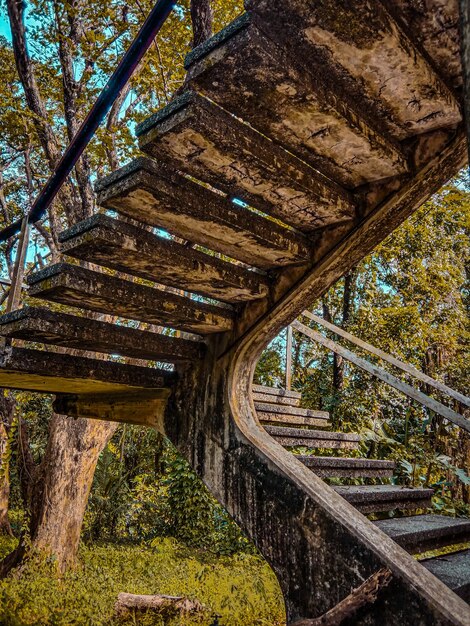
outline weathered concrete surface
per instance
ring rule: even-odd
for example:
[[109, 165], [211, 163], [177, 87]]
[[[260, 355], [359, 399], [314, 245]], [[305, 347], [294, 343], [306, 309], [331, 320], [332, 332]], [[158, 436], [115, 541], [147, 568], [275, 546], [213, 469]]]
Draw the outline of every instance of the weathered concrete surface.
[[[359, 435], [348, 433], [314, 430], [303, 428], [293, 428], [278, 426], [265, 426], [266, 432], [276, 439], [279, 444], [287, 447], [302, 446], [310, 448], [326, 448], [357, 449], [361, 439]], [[323, 425], [328, 426], [327, 421]]]
[[265, 393], [253, 393], [253, 400], [256, 402], [274, 404], [272, 403], [282, 406], [291, 406], [296, 407], [300, 405], [300, 398], [294, 398], [283, 396], [276, 396], [271, 394]]
[[203, 334], [227, 331], [232, 327], [233, 311], [229, 308], [200, 302], [169, 292], [72, 265], [62, 263], [50, 267], [29, 277], [30, 291], [31, 296], [106, 314], [111, 313], [122, 317], [165, 326], [189, 332]]
[[163, 334], [105, 322], [85, 317], [80, 317], [60, 312], [54, 312], [42, 307], [27, 307], [0, 317], [0, 336], [25, 340], [31, 342], [50, 344], [67, 348], [97, 352], [153, 361], [178, 362], [193, 361], [202, 357], [205, 345], [200, 342], [169, 336]]
[[163, 237], [155, 235], [135, 226], [101, 215], [96, 215], [64, 232], [60, 238], [62, 252], [70, 256], [186, 291], [227, 302], [242, 302], [266, 297], [269, 291], [269, 282], [265, 276]]
[[466, 606], [335, 492], [274, 441], [260, 426], [250, 396], [254, 366], [261, 350], [278, 331], [305, 309], [306, 303], [316, 298], [407, 216], [459, 167], [465, 157], [465, 144], [459, 136], [440, 156], [429, 163], [411, 183], [404, 185], [393, 198], [387, 198], [352, 231], [342, 231], [340, 244], [330, 235], [315, 248], [317, 265], [303, 277], [288, 270], [279, 279], [280, 287], [275, 304], [267, 302], [265, 311], [253, 305], [242, 314], [232, 335], [212, 338], [206, 359], [182, 374], [170, 399], [165, 418], [165, 430], [203, 478], [216, 496], [255, 541], [278, 575], [286, 598], [289, 619], [319, 615], [345, 597], [351, 589], [384, 565], [392, 569], [395, 579], [377, 603], [365, 609], [356, 624], [394, 623], [413, 624], [468, 624]]
[[399, 509], [426, 509], [431, 506], [431, 499], [434, 494], [433, 489], [417, 488], [408, 488], [400, 486], [390, 485], [361, 485], [359, 486], [342, 486], [334, 487], [335, 491], [361, 511], [361, 512], [366, 513]]
[[[316, 71], [330, 72], [331, 85], [338, 85], [335, 59], [328, 65], [332, 33], [353, 37], [355, 46], [345, 63], [354, 65], [357, 48], [357, 66], [363, 69], [367, 54], [379, 63], [377, 74], [379, 94], [377, 99], [370, 66], [363, 76], [353, 77], [354, 67], [341, 70], [344, 82], [338, 94], [350, 92], [371, 120], [376, 114], [375, 127], [411, 142], [413, 170], [409, 174], [357, 190], [352, 206], [358, 219], [334, 223], [330, 229], [319, 231], [320, 222], [314, 222], [315, 239], [312, 251], [314, 263], [278, 271], [270, 299], [254, 301], [239, 311], [232, 332], [208, 339], [207, 357], [181, 373], [166, 410], [164, 429], [224, 505], [256, 543], [277, 574], [285, 595], [289, 620], [322, 615], [378, 569], [386, 566], [393, 572], [393, 583], [380, 593], [377, 603], [366, 605], [354, 619], [354, 624], [469, 625], [468, 606], [319, 478], [278, 444], [260, 425], [250, 394], [250, 386], [257, 358], [270, 339], [370, 251], [463, 165], [467, 151], [461, 125], [456, 129], [455, 98], [436, 76], [427, 76], [428, 66], [398, 28], [383, 20], [382, 3], [310, 3], [295, 0], [280, 2], [255, 1], [272, 12], [283, 11], [287, 21], [275, 19], [273, 25], [287, 35]], [[294, 8], [330, 19], [318, 57], [312, 56], [302, 30], [287, 19]], [[143, 194], [124, 200], [124, 211], [135, 211], [145, 222], [160, 217], [159, 191]], [[165, 177], [165, 220], [175, 201], [169, 190], [179, 188]], [[283, 160], [275, 165], [290, 174], [309, 171], [292, 164], [283, 151]], [[348, 42], [336, 36], [334, 48], [340, 53], [351, 52]], [[202, 232], [200, 215], [205, 209], [198, 206], [198, 219], [189, 222], [196, 232]], [[383, 84], [383, 68], [390, 65], [390, 85]], [[172, 124], [176, 115], [183, 126], [185, 118], [183, 109], [174, 112]], [[129, 181], [118, 177], [117, 186], [130, 190]], [[171, 227], [185, 229], [186, 214]], [[427, 94], [420, 91], [424, 80], [431, 86]], [[190, 227], [181, 236], [193, 241]], [[182, 141], [182, 166], [188, 147]], [[431, 103], [444, 106], [434, 115]], [[198, 148], [215, 155], [203, 145], [196, 145], [195, 161]], [[330, 197], [336, 217], [339, 204]], [[213, 222], [218, 222], [218, 213], [211, 208]], [[242, 217], [246, 235], [245, 209], [240, 207]], [[121, 199], [114, 189], [107, 197]], [[399, 52], [393, 59], [391, 41]], [[201, 175], [211, 167], [200, 164]], [[152, 198], [144, 208], [141, 198]], [[334, 191], [343, 199], [343, 193], [334, 186]], [[394, 97], [403, 99], [395, 108]], [[393, 83], [401, 75], [397, 90]], [[294, 181], [305, 186], [306, 179]], [[301, 42], [293, 40], [300, 32]], [[213, 172], [221, 163], [216, 159]], [[268, 192], [259, 189], [259, 197]]]
[[329, 413], [325, 411], [316, 410], [291, 406], [281, 406], [268, 402], [269, 403], [263, 402], [255, 401], [255, 408], [259, 411], [277, 414], [296, 416], [307, 418], [314, 418], [328, 420], [329, 418]]
[[444, 582], [450, 588], [467, 602], [470, 602], [470, 550], [466, 550], [450, 554], [423, 561], [422, 564], [435, 576]]
[[[289, 624], [301, 617], [314, 617], [323, 613], [349, 594], [351, 590], [383, 566], [390, 567], [394, 575], [392, 584], [381, 593], [379, 602], [367, 606], [355, 624], [421, 624], [431, 626], [468, 624], [465, 605], [368, 520], [293, 456], [278, 446], [256, 421], [254, 406], [249, 403], [249, 376], [238, 376], [238, 363], [244, 372], [253, 370], [240, 351], [236, 356], [208, 359], [193, 370], [188, 370], [170, 398], [165, 420], [165, 432], [190, 462], [214, 494], [257, 545], [278, 576], [285, 597]], [[252, 415], [251, 422], [244, 421], [247, 415]]]
[[252, 10], [257, 23], [272, 39], [295, 49], [296, 54], [308, 63], [312, 72], [319, 73], [335, 85], [335, 92], [341, 91], [349, 101], [359, 104], [369, 118], [375, 118], [397, 138], [402, 139], [447, 126], [457, 125], [462, 120], [458, 103], [452, 93], [426, 60], [414, 47], [411, 41], [381, 3], [362, 0], [339, 0], [335, 3], [324, 1], [313, 4], [298, 0], [281, 3], [268, 0], [247, 0], [247, 8]]
[[272, 402], [277, 401], [277, 399], [287, 399], [291, 398], [300, 401], [301, 397], [301, 393], [296, 391], [277, 388], [254, 384], [253, 383], [252, 388], [253, 394], [265, 394], [273, 397]]
[[327, 176], [351, 189], [367, 182], [388, 178], [403, 173], [408, 169], [405, 157], [398, 143], [382, 135], [363, 119], [361, 111], [353, 110], [348, 102], [338, 97], [329, 85], [323, 84], [321, 74], [307, 70], [301, 55], [294, 55], [270, 41], [249, 20], [249, 14], [245, 14], [234, 23], [189, 54], [186, 61], [188, 69], [189, 85], [249, 123], [259, 131], [273, 139]]
[[269, 436], [261, 426], [250, 398], [252, 376], [260, 352], [278, 332], [300, 314], [308, 303], [319, 297], [336, 280], [353, 266], [462, 166], [467, 156], [464, 134], [460, 131], [440, 155], [430, 159], [415, 178], [396, 188], [393, 197], [384, 197], [372, 204], [373, 209], [354, 230], [328, 233], [316, 249], [317, 264], [308, 273], [281, 284], [275, 304], [264, 310], [250, 307], [238, 321], [232, 338], [222, 338], [207, 361], [185, 374], [170, 399], [165, 422], [166, 432], [214, 493], [258, 546], [277, 574], [284, 593], [289, 621], [321, 615], [382, 566], [390, 567], [395, 578], [374, 605], [367, 605], [353, 623], [362, 625], [385, 624], [468, 625], [468, 607], [446, 587], [427, 572], [403, 550]]
[[308, 456], [296, 455], [296, 458], [313, 471], [320, 477], [340, 477], [344, 478], [365, 477], [383, 478], [392, 476], [395, 465], [395, 463], [390, 461], [360, 458], [334, 457]]
[[307, 232], [335, 223], [353, 220], [355, 216], [355, 208], [352, 199], [346, 191], [235, 117], [196, 93], [187, 91], [166, 107], [140, 125], [137, 130], [141, 149], [161, 161], [248, 203], [255, 208], [267, 213], [300, 230]]
[[0, 358], [0, 387], [48, 393], [105, 393], [137, 391], [146, 388], [159, 388], [166, 387], [175, 381], [175, 375], [171, 372], [145, 367], [134, 366], [101, 360], [43, 351], [12, 347], [7, 347]]
[[[282, 397], [265, 394], [262, 396], [265, 400], [260, 401], [258, 396], [254, 395], [253, 398], [258, 417], [261, 422], [270, 423], [274, 425], [295, 426], [325, 427], [329, 425], [329, 413], [324, 411], [318, 411], [302, 408], [285, 403], [286, 398]], [[284, 403], [273, 403], [271, 399], [284, 400]], [[288, 401], [293, 402], [291, 397]]]
[[270, 412], [265, 412], [260, 409], [255, 405], [259, 421], [263, 423], [267, 423], [273, 425], [296, 426], [309, 426], [317, 428], [326, 428], [329, 424], [328, 419], [320, 418], [305, 417], [299, 416], [280, 413], [281, 414]]
[[148, 158], [140, 158], [101, 181], [98, 186], [98, 202], [103, 206], [144, 223], [166, 229], [174, 234], [248, 264], [265, 269], [286, 265], [306, 263], [311, 259], [313, 253], [309, 242], [300, 234], [286, 229], [274, 222], [234, 204], [225, 197], [175, 172], [171, 172]]
[[111, 421], [122, 423], [127, 423], [155, 428], [162, 430], [164, 412], [171, 389], [141, 391], [135, 394], [130, 390], [123, 393], [94, 394], [90, 393], [78, 395], [58, 395], [53, 404], [54, 411], [59, 414], [75, 417], [81, 417]]
[[466, 120], [466, 125], [468, 145], [469, 163], [470, 169], [470, 6], [467, 0], [459, 0], [460, 12], [461, 51], [462, 68], [463, 78], [463, 101], [464, 113]]
[[423, 552], [444, 546], [466, 542], [470, 539], [470, 520], [463, 518], [453, 518], [446, 516], [430, 514], [408, 517], [399, 517], [375, 521], [374, 524], [401, 546], [413, 553]]
[[385, 233], [389, 234], [410, 215], [433, 193], [460, 170], [467, 161], [467, 144], [463, 128], [460, 128], [453, 141], [437, 156], [431, 158], [413, 179], [396, 188], [394, 193], [377, 202], [377, 197], [368, 198], [371, 207], [359, 224], [352, 228], [348, 227], [326, 232], [317, 242], [315, 249], [315, 262], [311, 270], [283, 281], [283, 273], [278, 278], [279, 289], [273, 305], [248, 311], [246, 315], [237, 319], [232, 347], [237, 347], [241, 342], [237, 337], [243, 336], [243, 342], [250, 336], [263, 337], [267, 343], [314, 301], [319, 297], [336, 281], [353, 267], [383, 239]]
[[413, 0], [382, 0], [391, 14], [397, 17], [405, 25], [408, 36], [414, 43], [418, 42], [427, 53], [432, 61], [442, 79], [449, 82], [452, 87], [456, 88], [462, 86], [462, 69], [460, 57], [459, 14], [458, 0], [426, 0], [419, 2]]

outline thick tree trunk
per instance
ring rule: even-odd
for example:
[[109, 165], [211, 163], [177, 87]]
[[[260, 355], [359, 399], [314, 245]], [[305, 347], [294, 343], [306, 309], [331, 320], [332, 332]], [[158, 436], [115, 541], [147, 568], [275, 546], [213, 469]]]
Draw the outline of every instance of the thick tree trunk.
[[[41, 464], [36, 466], [30, 452], [25, 424], [20, 425], [19, 447], [20, 477], [25, 504], [30, 514], [30, 535], [32, 547], [55, 556], [60, 570], [65, 570], [75, 559], [85, 510], [99, 454], [116, 429], [116, 424], [84, 420], [73, 420], [64, 416], [53, 415], [50, 425], [48, 444]], [[36, 78], [34, 65], [28, 51], [25, 23], [25, 3], [20, 0], [6, 0], [12, 35], [12, 45], [19, 78], [24, 90], [27, 105], [32, 114], [37, 136], [51, 171], [56, 167], [60, 157], [61, 147], [53, 128]], [[83, 33], [80, 8], [81, 0], [71, 0], [66, 6], [59, 2], [54, 4], [63, 86], [63, 102], [69, 140], [78, 129], [80, 113], [77, 103], [81, 86], [75, 79], [73, 62], [74, 50]], [[86, 155], [79, 160], [75, 169], [77, 185], [69, 180], [64, 184], [49, 212], [50, 240], [45, 235], [53, 253], [61, 225], [58, 208], [63, 208], [69, 225], [89, 216], [94, 209], [94, 198]], [[18, 549], [0, 564], [0, 576], [4, 575], [27, 555], [29, 544], [21, 539]]]
[[213, 17], [213, 12], [211, 6], [211, 0], [191, 0], [191, 15], [193, 30], [193, 49], [211, 37], [212, 33]]
[[63, 571], [75, 563], [84, 515], [99, 455], [117, 428], [117, 424], [98, 420], [74, 419], [54, 414], [51, 421], [49, 439], [43, 462], [39, 468], [32, 503], [31, 538], [33, 547], [46, 554], [53, 554], [57, 560], [58, 570]]
[[19, 446], [24, 453], [19, 455], [21, 466], [20, 477], [25, 506], [29, 510], [30, 516], [29, 543], [22, 536], [18, 547], [0, 563], [0, 578], [6, 576], [12, 568], [18, 566], [28, 554], [29, 546], [46, 555], [54, 555], [58, 569], [61, 573], [75, 564], [83, 520], [96, 466], [100, 453], [117, 428], [117, 423], [95, 420], [79, 419], [53, 414], [50, 425], [48, 442], [42, 463], [35, 466], [29, 448], [25, 423], [20, 426]]

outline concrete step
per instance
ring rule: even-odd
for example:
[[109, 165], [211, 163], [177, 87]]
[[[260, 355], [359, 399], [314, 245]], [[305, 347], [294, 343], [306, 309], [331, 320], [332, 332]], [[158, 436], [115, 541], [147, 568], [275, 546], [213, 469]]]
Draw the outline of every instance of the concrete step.
[[253, 23], [249, 14], [244, 14], [219, 33], [190, 53], [185, 60], [190, 86], [252, 125], [256, 129], [274, 140], [332, 179], [339, 181], [349, 189], [371, 181], [383, 179], [405, 172], [407, 168], [406, 160], [397, 141], [385, 137], [370, 125], [353, 102], [345, 103], [321, 82], [321, 76], [308, 70], [301, 56], [287, 54], [286, 49], [275, 45]]
[[0, 317], [0, 335], [6, 337], [32, 342], [48, 344], [74, 349], [117, 355], [139, 359], [168, 362], [172, 363], [194, 361], [202, 357], [204, 343], [170, 336], [111, 323], [49, 310], [41, 307], [26, 307]]
[[263, 298], [268, 294], [269, 284], [265, 275], [226, 261], [160, 236], [155, 235], [139, 227], [101, 215], [96, 215], [64, 232], [59, 237], [62, 252], [70, 256], [175, 288], [227, 302], [241, 302]]
[[265, 412], [257, 410], [257, 415], [261, 423], [288, 426], [307, 426], [321, 428], [325, 428], [329, 426], [329, 421], [321, 417], [317, 419], [309, 417], [304, 417], [286, 414], [278, 414], [271, 412]]
[[253, 394], [259, 394], [268, 395], [274, 399], [280, 398], [291, 399], [300, 401], [301, 397], [301, 393], [292, 390], [288, 390], [261, 385], [252, 384], [252, 390]]
[[355, 434], [314, 430], [308, 429], [273, 426], [265, 426], [265, 429], [277, 442], [286, 447], [291, 447], [300, 446], [314, 449], [318, 448], [347, 449], [357, 449], [361, 440], [360, 436]]
[[328, 426], [329, 413], [321, 411], [316, 411], [302, 408], [255, 401], [255, 408], [261, 422], [275, 422], [287, 425], [321, 426]]
[[144, 389], [158, 389], [168, 387], [175, 379], [174, 373], [154, 368], [128, 365], [110, 361], [75, 356], [59, 353], [13, 347], [6, 347], [0, 357], [0, 387], [14, 389], [56, 394], [85, 394], [134, 392]]
[[428, 514], [408, 517], [398, 517], [376, 521], [373, 523], [401, 546], [410, 552], [417, 553], [459, 543], [470, 541], [470, 518], [453, 518], [441, 515]]
[[285, 406], [289, 407], [291, 406], [296, 407], [300, 405], [300, 398], [295, 398], [264, 393], [259, 393], [253, 392], [252, 395], [254, 402], [274, 404], [281, 406]]
[[59, 263], [30, 276], [28, 280], [30, 296], [101, 313], [108, 314], [164, 326], [193, 333], [204, 334], [228, 331], [232, 328], [233, 318], [233, 310], [227, 306], [218, 306], [201, 302], [160, 289], [146, 286], [99, 272], [64, 263]]
[[329, 413], [325, 411], [319, 411], [305, 408], [289, 406], [280, 406], [276, 404], [268, 402], [255, 402], [256, 409], [262, 412], [296, 416], [307, 418], [311, 418], [327, 420], [329, 419]]
[[235, 203], [225, 196], [214, 191], [150, 159], [141, 157], [102, 180], [97, 185], [98, 201], [102, 206], [150, 226], [155, 226], [166, 230], [175, 235], [253, 266], [264, 269], [308, 262], [313, 255], [313, 248], [304, 236]]
[[360, 458], [332, 457], [304, 456], [297, 456], [295, 457], [321, 477], [335, 477], [350, 478], [357, 477], [380, 478], [392, 477], [395, 463], [390, 461]]
[[468, 603], [470, 603], [470, 550], [465, 550], [421, 561], [421, 564]]
[[392, 485], [356, 485], [352, 486], [335, 486], [333, 489], [359, 510], [364, 513], [370, 513], [382, 511], [389, 511], [397, 509], [407, 510], [420, 509], [427, 509], [431, 504], [431, 499], [434, 493], [433, 489], [417, 488], [410, 488]]
[[[400, 140], [436, 129], [434, 112], [438, 110], [442, 127], [457, 123], [460, 118], [456, 99], [444, 82], [432, 68], [425, 57], [415, 48], [416, 32], [407, 37], [381, 2], [367, 3], [356, 3], [349, 0], [335, 0], [333, 17], [329, 5], [293, 0], [286, 2], [273, 2], [269, 0], [247, 0], [245, 8], [253, 12], [254, 21], [266, 36], [281, 47], [287, 49], [300, 65], [304, 65], [314, 81], [332, 92], [338, 99], [353, 106], [360, 119], [365, 119], [386, 136], [390, 135]], [[409, 106], [416, 94], [420, 94], [418, 107]], [[280, 85], [273, 76], [273, 84]], [[354, 29], [347, 27], [354, 24]]]
[[319, 228], [352, 220], [355, 213], [353, 198], [344, 189], [234, 116], [195, 92], [187, 91], [169, 105], [152, 116], [137, 127], [140, 149], [172, 168], [182, 171], [234, 197], [239, 198], [253, 207], [278, 219], [304, 232], [311, 232]]

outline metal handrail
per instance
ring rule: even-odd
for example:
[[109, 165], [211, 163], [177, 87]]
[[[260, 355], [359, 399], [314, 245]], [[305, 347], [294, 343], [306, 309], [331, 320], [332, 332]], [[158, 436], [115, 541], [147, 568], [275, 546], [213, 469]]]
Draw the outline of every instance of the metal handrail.
[[470, 398], [434, 379], [409, 364], [405, 363], [376, 347], [358, 338], [339, 327], [308, 311], [304, 311], [302, 315], [308, 318], [316, 323], [333, 332], [337, 335], [346, 339], [355, 345], [375, 355], [408, 374], [433, 387], [443, 393], [453, 398], [470, 409]]
[[470, 420], [441, 403], [397, 378], [382, 368], [362, 358], [331, 340], [325, 337], [320, 333], [308, 327], [296, 320], [290, 325], [295, 329], [311, 339], [327, 348], [398, 390], [434, 412], [467, 431], [470, 432]]
[[[119, 94], [126, 84], [145, 53], [150, 46], [176, 4], [176, 0], [158, 0], [142, 26], [139, 32], [100, 94], [61, 158], [56, 168], [38, 195], [26, 217], [29, 224], [39, 221], [44, 215], [66, 179], [94, 135], [97, 129], [108, 113]], [[0, 231], [0, 243], [20, 232], [24, 217], [20, 218], [7, 227]]]

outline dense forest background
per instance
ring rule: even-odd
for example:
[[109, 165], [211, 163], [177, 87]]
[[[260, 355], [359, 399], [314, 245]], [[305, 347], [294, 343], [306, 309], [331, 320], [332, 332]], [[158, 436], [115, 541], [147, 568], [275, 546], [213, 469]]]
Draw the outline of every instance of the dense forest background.
[[[282, 624], [283, 610], [277, 583], [268, 567], [172, 446], [153, 430], [120, 425], [99, 456], [82, 528], [79, 567], [57, 580], [54, 562], [44, 558], [20, 575], [14, 574], [0, 583], [0, 612], [7, 624], [108, 623], [117, 593], [125, 589], [143, 593], [189, 593], [210, 605], [222, 624]], [[469, 301], [468, 281], [469, 257], [470, 191], [462, 178], [448, 184], [355, 269], [309, 309], [465, 393], [468, 379]], [[330, 410], [336, 429], [363, 433], [364, 439], [359, 455], [374, 458], [388, 458], [398, 461], [394, 482], [434, 487], [434, 509], [451, 516], [470, 515], [469, 442], [458, 429], [448, 426], [391, 388], [296, 334], [293, 349], [293, 387], [302, 392], [303, 406]], [[33, 394], [12, 394], [29, 434], [29, 446], [37, 463], [45, 456], [52, 413], [49, 398]], [[21, 491], [21, 449], [15, 444], [16, 432], [10, 431], [9, 473], [11, 478], [10, 517], [14, 537], [5, 537], [0, 545], [4, 553], [14, 545], [29, 516]], [[263, 354], [256, 371], [256, 382], [277, 386], [285, 385], [285, 337], [282, 333]], [[38, 595], [43, 598], [38, 608]]]
[[[198, 598], [210, 608], [203, 624], [282, 625], [283, 609], [279, 588], [270, 569], [169, 443], [153, 430], [54, 415], [47, 396], [2, 391], [0, 397], [0, 558], [0, 624], [113, 624], [113, 605], [118, 592], [183, 594]], [[153, 4], [142, 0], [124, 4], [112, 1], [34, 0], [26, 6], [16, 0], [7, 0], [2, 8], [8, 36], [0, 39], [0, 225], [6, 225], [27, 211], [83, 118]], [[367, 258], [310, 309], [464, 393], [468, 388], [469, 361], [470, 183], [462, 175], [440, 191]], [[434, 507], [448, 515], [470, 515], [470, 445], [468, 438], [388, 387], [296, 334], [293, 351], [293, 386], [301, 392], [304, 407], [330, 410], [335, 428], [363, 433], [364, 442], [358, 455], [397, 460], [397, 483], [431, 486], [435, 489]], [[94, 181], [136, 156], [134, 125], [167, 102], [184, 81], [183, 58], [195, 43], [228, 23], [241, 11], [241, 2], [213, 0], [211, 21], [206, 1], [182, 1], [145, 57], [45, 219], [35, 227], [28, 255], [27, 274], [60, 259], [57, 236], [66, 225], [95, 212]], [[263, 354], [256, 372], [256, 382], [282, 387], [285, 374], [285, 338], [282, 333]], [[13, 238], [0, 248], [3, 277], [11, 276], [17, 239]], [[194, 34], [191, 20], [200, 10], [204, 16]], [[4, 308], [9, 288], [5, 284], [0, 300]]]

